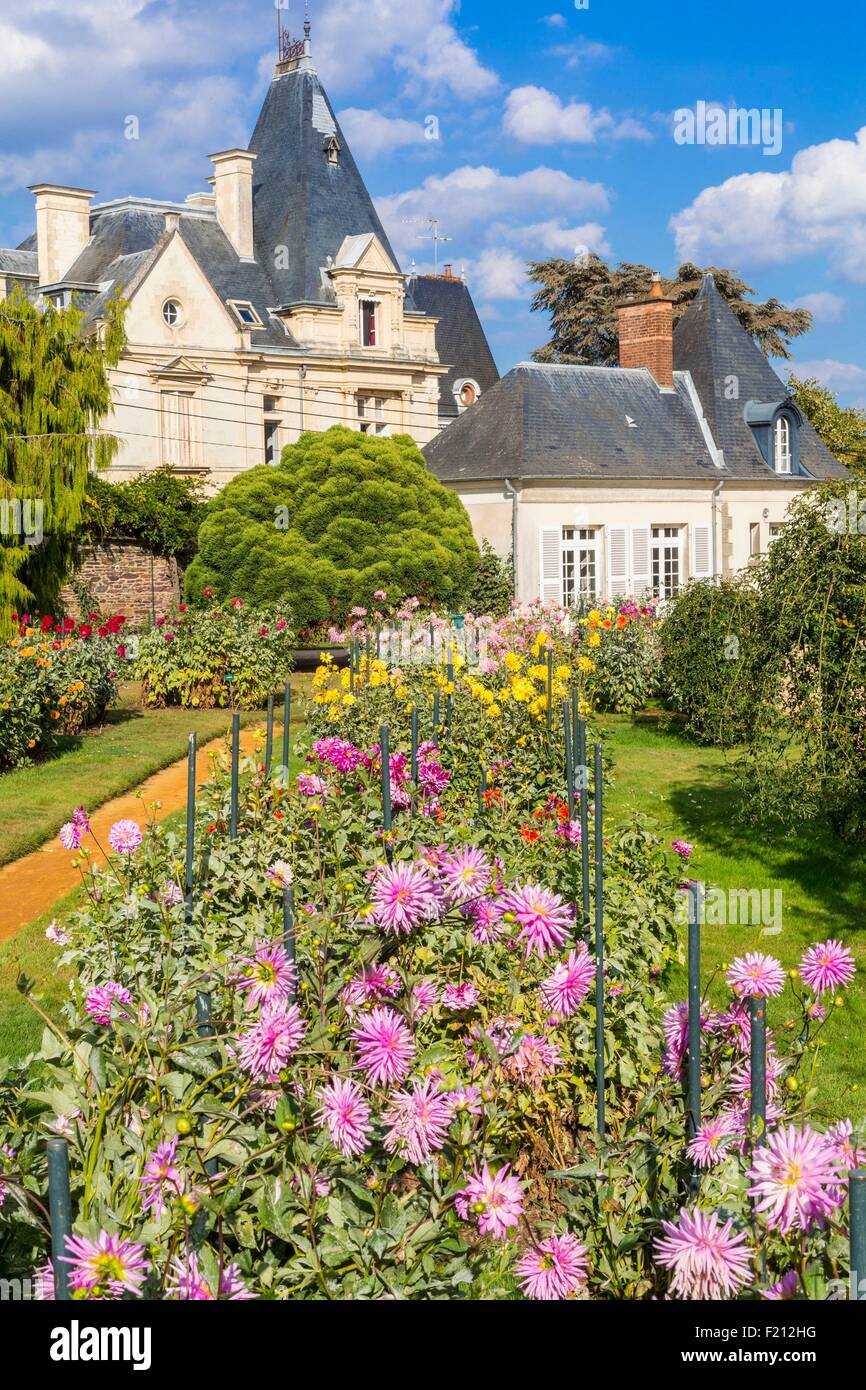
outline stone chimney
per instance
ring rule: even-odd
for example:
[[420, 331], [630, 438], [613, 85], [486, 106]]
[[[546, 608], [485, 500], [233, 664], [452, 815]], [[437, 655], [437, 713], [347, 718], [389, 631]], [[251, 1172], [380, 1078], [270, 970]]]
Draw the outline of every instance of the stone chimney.
[[617, 306], [619, 337], [619, 361], [622, 368], [648, 367], [660, 388], [673, 388], [673, 300], [662, 293], [661, 276], [654, 272], [649, 295], [644, 299], [627, 301]]
[[56, 284], [61, 281], [89, 241], [90, 233], [90, 203], [95, 191], [45, 183], [31, 186], [29, 190], [35, 195], [39, 287]]
[[236, 148], [208, 156], [214, 164], [214, 176], [209, 181], [214, 188], [217, 220], [241, 259], [254, 260], [252, 169], [256, 155], [245, 149]]

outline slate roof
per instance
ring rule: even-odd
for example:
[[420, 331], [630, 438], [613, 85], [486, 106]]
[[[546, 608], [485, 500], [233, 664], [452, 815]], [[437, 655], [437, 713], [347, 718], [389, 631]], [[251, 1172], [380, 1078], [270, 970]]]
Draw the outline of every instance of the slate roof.
[[[766, 478], [770, 472], [759, 453], [753, 434], [743, 416], [747, 401], [780, 402], [788, 397], [786, 387], [719, 292], [711, 275], [705, 275], [699, 293], [678, 322], [673, 335], [674, 367], [690, 371], [714, 439], [723, 452], [727, 468], [737, 477]], [[826, 447], [806, 419], [800, 430], [800, 463], [815, 478], [844, 477], [848, 472]], [[737, 377], [738, 398], [726, 398], [726, 380]]]
[[12, 249], [0, 248], [0, 273], [26, 277], [38, 275], [38, 268], [36, 252], [32, 250]]
[[431, 469], [443, 481], [500, 479], [641, 478], [718, 480], [719, 474], [693, 410], [684, 378], [678, 375], [673, 392], [661, 392], [647, 368], [611, 369], [524, 362], [515, 367], [422, 450]]
[[[784, 486], [791, 478], [774, 473], [765, 463], [743, 413], [747, 400], [782, 402], [786, 389], [708, 277], [674, 331], [674, 390], [661, 391], [647, 368], [617, 368], [521, 363], [485, 393], [477, 404], [453, 421], [423, 449], [429, 467], [443, 481], [521, 479], [620, 479], [645, 480], [703, 479], [712, 485], [724, 478], [753, 479]], [[806, 421], [802, 424], [800, 459], [807, 472], [817, 478], [848, 475]], [[739, 400], [726, 401], [723, 396], [725, 380], [734, 374], [739, 378]], [[707, 439], [691, 390], [695, 390], [712, 440]], [[718, 450], [723, 450], [724, 467], [717, 466]]]
[[[269, 270], [278, 306], [301, 302], [334, 304], [333, 289], [320, 273], [329, 255], [335, 263], [345, 237], [374, 233], [398, 270], [399, 265], [317, 74], [311, 70], [296, 70], [274, 76], [248, 147], [257, 157], [253, 169], [255, 257]], [[341, 147], [336, 163], [330, 163], [324, 146], [333, 134]], [[275, 256], [275, 247], [287, 247], [287, 266], [283, 270]]]
[[452, 393], [456, 378], [472, 377], [484, 393], [499, 381], [499, 373], [467, 285], [459, 278], [426, 275], [414, 277], [410, 282], [415, 306], [419, 311], [439, 319], [436, 329], [436, 346], [440, 362], [449, 366], [448, 374], [440, 379], [440, 408], [458, 410]]

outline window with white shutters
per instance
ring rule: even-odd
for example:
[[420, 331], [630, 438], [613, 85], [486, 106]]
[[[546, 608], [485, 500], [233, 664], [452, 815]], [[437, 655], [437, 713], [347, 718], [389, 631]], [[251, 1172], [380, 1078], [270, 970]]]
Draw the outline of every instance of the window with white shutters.
[[692, 530], [693, 542], [692, 571], [692, 577], [696, 579], [704, 579], [712, 577], [712, 537], [711, 528], [706, 525], [695, 525]]
[[610, 527], [607, 535], [608, 557], [608, 598], [626, 595], [629, 590], [627, 544], [627, 530], [623, 527]]
[[652, 570], [652, 586], [654, 594], [663, 599], [674, 597], [679, 591], [682, 576], [680, 528], [675, 526], [659, 526], [652, 528], [651, 560]]
[[190, 468], [193, 464], [192, 447], [192, 410], [193, 392], [165, 391], [161, 393], [161, 454], [163, 464], [178, 469]]
[[540, 579], [540, 595], [543, 603], [562, 603], [562, 532], [560, 527], [541, 527], [539, 535]]

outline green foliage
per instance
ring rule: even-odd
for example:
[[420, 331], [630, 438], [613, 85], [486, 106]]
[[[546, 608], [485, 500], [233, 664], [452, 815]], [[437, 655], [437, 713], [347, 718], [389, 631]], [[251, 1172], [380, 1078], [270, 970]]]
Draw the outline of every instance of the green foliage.
[[11, 609], [29, 607], [50, 611], [72, 563], [75, 540], [82, 518], [89, 474], [108, 465], [116, 450], [117, 440], [92, 429], [108, 412], [112, 404], [107, 368], [117, 364], [123, 344], [123, 301], [116, 299], [109, 305], [104, 335], [84, 334], [82, 312], [75, 306], [61, 310], [34, 307], [17, 287], [0, 306], [0, 501], [41, 503], [43, 541], [29, 545], [7, 525], [0, 533], [0, 631], [11, 632]]
[[467, 600], [467, 610], [471, 613], [499, 618], [508, 613], [513, 597], [513, 574], [512, 559], [510, 555], [501, 557], [486, 538], [481, 545], [480, 562], [472, 589]]
[[[532, 301], [532, 309], [547, 311], [551, 317], [552, 336], [550, 342], [532, 354], [536, 361], [617, 366], [619, 353], [616, 305], [625, 299], [645, 297], [650, 288], [652, 271], [645, 265], [620, 262], [615, 268], [593, 253], [577, 261], [555, 258], [547, 261], [530, 263], [529, 279], [540, 286]], [[773, 298], [760, 304], [745, 299], [755, 291], [733, 271], [709, 266], [704, 270], [688, 262], [680, 266], [675, 279], [662, 281], [663, 292], [674, 299], [673, 312], [675, 324], [699, 291], [703, 273], [712, 273], [718, 290], [739, 321], [766, 355], [789, 359], [788, 342], [811, 328], [811, 316], [805, 309], [789, 309]]]
[[258, 708], [282, 685], [292, 669], [293, 631], [284, 612], [278, 607], [249, 607], [237, 599], [233, 605], [208, 611], [187, 609], [183, 604], [157, 620], [156, 625], [140, 637], [133, 675], [142, 682], [143, 701], [149, 706], [179, 705], [203, 709], [218, 707]]
[[82, 543], [131, 538], [158, 555], [177, 558], [180, 564], [186, 565], [195, 553], [198, 531], [204, 511], [201, 483], [197, 480], [178, 476], [168, 467], [161, 467], [139, 477], [116, 484], [95, 476], [88, 483], [83, 522], [79, 537]]
[[801, 380], [791, 373], [788, 380], [788, 386], [796, 402], [829, 450], [859, 478], [866, 478], [866, 411], [853, 407], [843, 408], [838, 403], [837, 393], [833, 392], [813, 378]]
[[601, 644], [591, 652], [594, 669], [587, 675], [587, 694], [594, 709], [604, 712], [632, 713], [643, 708], [655, 692], [659, 657], [658, 621], [653, 610], [635, 612], [636, 604], [628, 603], [619, 611], [634, 615], [621, 629], [616, 622], [611, 630], [603, 632]]
[[416, 594], [424, 600], [457, 608], [469, 592], [480, 559], [463, 503], [428, 472], [417, 446], [407, 435], [376, 439], [338, 426], [321, 433], [308, 432], [284, 451], [279, 465], [254, 467], [235, 478], [208, 504], [199, 535], [199, 552], [186, 574], [186, 593], [192, 602], [201, 602], [206, 585], [219, 594], [238, 594], [256, 604], [287, 600], [299, 628], [330, 618], [341, 621], [354, 605], [371, 606], [376, 589], [386, 589], [393, 600], [400, 594]]
[[684, 720], [684, 731], [700, 742], [718, 745], [736, 745], [748, 736], [756, 716], [761, 656], [757, 646], [760, 602], [752, 570], [744, 575], [715, 584], [702, 580], [688, 584], [668, 607], [659, 628], [660, 657], [659, 684], [662, 693]]

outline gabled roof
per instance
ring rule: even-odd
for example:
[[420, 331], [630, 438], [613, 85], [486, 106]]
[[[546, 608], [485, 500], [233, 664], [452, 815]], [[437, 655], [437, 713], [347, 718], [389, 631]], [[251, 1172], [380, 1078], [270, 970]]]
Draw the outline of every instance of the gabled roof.
[[442, 481], [501, 479], [692, 479], [716, 482], [720, 476], [694, 410], [687, 379], [677, 372], [673, 391], [662, 392], [647, 368], [616, 369], [523, 362], [486, 391], [477, 402], [423, 448], [426, 462]]
[[[257, 156], [253, 169], [255, 250], [258, 262], [267, 268], [279, 306], [298, 302], [334, 304], [333, 288], [321, 273], [329, 258], [335, 262], [345, 239], [373, 233], [399, 272], [399, 265], [317, 74], [309, 66], [277, 74], [272, 81], [248, 148]], [[335, 162], [328, 159], [327, 143], [335, 134], [341, 148]]]
[[38, 275], [37, 256], [35, 250], [28, 250], [0, 248], [0, 274], [8, 274], [13, 276], [32, 277]]
[[417, 310], [439, 320], [435, 331], [437, 352], [441, 363], [448, 365], [448, 374], [440, 380], [440, 395], [443, 405], [453, 404], [453, 387], [456, 379], [466, 377], [474, 379], [484, 393], [499, 381], [499, 373], [469, 290], [463, 279], [425, 275], [413, 277], [410, 283], [414, 304]]
[[[674, 367], [690, 372], [716, 444], [723, 451], [726, 468], [737, 477], [765, 478], [773, 476], [762, 458], [753, 433], [743, 416], [748, 401], [768, 404], [785, 400], [786, 388], [750, 335], [746, 332], [718, 290], [711, 275], [706, 274], [698, 294], [676, 325], [673, 337]], [[800, 463], [815, 478], [844, 477], [847, 472], [825, 446], [807, 420], [803, 422], [800, 435]]]

